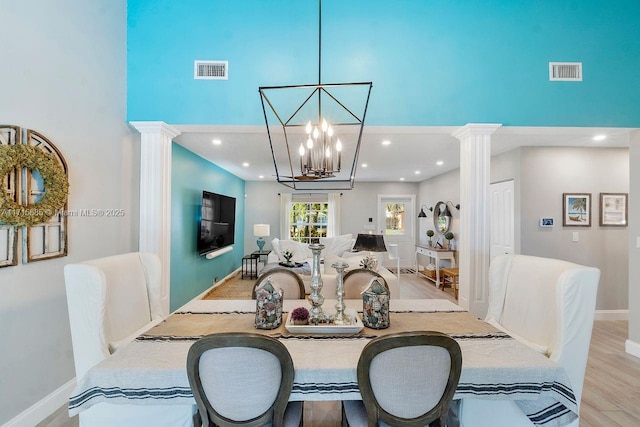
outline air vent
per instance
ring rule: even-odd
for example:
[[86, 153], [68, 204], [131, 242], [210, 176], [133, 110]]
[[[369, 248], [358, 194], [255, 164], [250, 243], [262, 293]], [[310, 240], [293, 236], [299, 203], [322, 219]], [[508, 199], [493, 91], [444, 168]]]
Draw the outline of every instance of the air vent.
[[228, 79], [228, 61], [209, 61], [195, 60], [194, 63], [194, 79], [203, 79], [226, 80]]
[[559, 62], [549, 62], [549, 81], [582, 81], [582, 62], [567, 62], [563, 63]]

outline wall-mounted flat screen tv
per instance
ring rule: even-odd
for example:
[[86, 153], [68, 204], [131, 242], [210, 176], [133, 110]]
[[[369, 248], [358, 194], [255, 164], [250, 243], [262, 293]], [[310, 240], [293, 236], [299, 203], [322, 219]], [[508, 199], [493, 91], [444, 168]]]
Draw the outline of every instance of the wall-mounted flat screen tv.
[[199, 255], [204, 255], [210, 252], [215, 251], [234, 244], [235, 214], [236, 202], [235, 198], [219, 194], [203, 191], [201, 210], [201, 218], [199, 223], [197, 247]]

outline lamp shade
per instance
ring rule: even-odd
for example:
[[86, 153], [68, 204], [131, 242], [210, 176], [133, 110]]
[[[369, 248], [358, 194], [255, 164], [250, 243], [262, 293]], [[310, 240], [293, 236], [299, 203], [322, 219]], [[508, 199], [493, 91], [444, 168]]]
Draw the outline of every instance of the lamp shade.
[[270, 235], [270, 225], [268, 224], [254, 224], [253, 229], [254, 236], [259, 237], [265, 237]]
[[383, 235], [369, 234], [358, 234], [356, 241], [354, 245], [354, 249], [358, 251], [381, 252], [386, 252], [387, 250], [384, 241]]

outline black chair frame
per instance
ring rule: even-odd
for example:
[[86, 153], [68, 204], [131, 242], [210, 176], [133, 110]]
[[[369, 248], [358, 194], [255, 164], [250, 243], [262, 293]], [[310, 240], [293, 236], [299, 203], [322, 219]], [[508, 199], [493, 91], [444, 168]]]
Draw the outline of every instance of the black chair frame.
[[[422, 331], [418, 332], [405, 332], [378, 337], [366, 345], [361, 354], [357, 369], [357, 376], [362, 398], [367, 414], [369, 427], [377, 426], [379, 420], [393, 426], [408, 426], [413, 427], [429, 425], [433, 427], [437, 426], [444, 427], [449, 408], [459, 380], [462, 364], [462, 357], [459, 344], [448, 335], [434, 331]], [[451, 365], [447, 384], [440, 400], [430, 411], [418, 417], [409, 419], [399, 417], [387, 412], [379, 405], [372, 388], [370, 381], [369, 372], [372, 360], [379, 354], [390, 349], [409, 346], [437, 346], [446, 349], [450, 356]]]
[[[264, 335], [237, 332], [239, 333], [226, 333], [212, 334], [198, 340], [190, 347], [187, 358], [187, 373], [189, 381], [203, 426], [208, 426], [230, 427], [237, 426], [256, 427], [261, 426], [271, 421], [274, 427], [282, 427], [284, 422], [284, 416], [293, 385], [294, 375], [294, 368], [292, 359], [286, 347], [276, 339]], [[220, 415], [211, 405], [204, 392], [199, 367], [201, 356], [208, 350], [229, 347], [246, 347], [264, 350], [276, 356], [280, 362], [282, 374], [280, 386], [275, 401], [266, 412], [250, 420], [240, 422], [229, 419]]]

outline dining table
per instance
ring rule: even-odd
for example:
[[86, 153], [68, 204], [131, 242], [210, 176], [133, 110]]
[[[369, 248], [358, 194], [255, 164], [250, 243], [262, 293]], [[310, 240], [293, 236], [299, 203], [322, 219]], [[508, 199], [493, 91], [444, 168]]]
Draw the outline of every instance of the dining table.
[[[361, 351], [367, 343], [379, 336], [406, 331], [436, 331], [448, 334], [459, 343], [462, 353], [462, 370], [453, 401], [468, 399], [513, 400], [535, 424], [549, 427], [564, 426], [576, 419], [578, 407], [565, 369], [540, 353], [476, 317], [450, 301], [442, 299], [394, 299], [389, 304], [390, 326], [384, 330], [365, 327], [355, 333], [308, 332], [308, 327], [302, 333], [286, 327], [288, 314], [296, 307], [309, 307], [306, 300], [283, 300], [283, 324], [273, 330], [255, 329], [256, 300], [192, 300], [164, 320], [93, 367], [79, 381], [69, 400], [69, 413], [73, 416], [98, 403], [145, 405], [191, 405], [195, 403], [189, 384], [186, 371], [187, 352], [193, 343], [206, 335], [223, 332], [249, 332], [265, 334], [281, 341], [291, 354], [295, 371], [290, 401], [361, 400], [356, 371]], [[347, 311], [362, 316], [362, 299], [344, 300]], [[323, 306], [327, 313], [334, 309], [336, 301], [326, 300]]]

